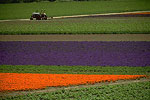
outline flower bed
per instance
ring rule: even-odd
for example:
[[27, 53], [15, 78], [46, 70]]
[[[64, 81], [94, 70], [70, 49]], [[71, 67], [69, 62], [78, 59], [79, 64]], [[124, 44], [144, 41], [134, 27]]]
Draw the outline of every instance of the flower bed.
[[146, 75], [94, 75], [76, 74], [36, 74], [26, 73], [28, 74], [22, 73], [0, 73], [0, 91], [5, 91], [20, 90], [24, 90], [39, 89], [46, 88], [47, 86], [51, 87], [66, 86], [74, 85], [89, 84], [93, 84], [99, 82], [104, 82], [109, 81], [107, 82], [121, 80], [134, 79], [142, 77], [146, 77]]
[[1, 46], [0, 53], [0, 65], [60, 65], [75, 66], [79, 65], [84, 66], [133, 66], [150, 66], [150, 60], [149, 62], [150, 56], [150, 42], [103, 42], [99, 41], [95, 42], [73, 42], [71, 41], [67, 42], [63, 42], [59, 41], [61, 42], [0, 42], [0, 48]]

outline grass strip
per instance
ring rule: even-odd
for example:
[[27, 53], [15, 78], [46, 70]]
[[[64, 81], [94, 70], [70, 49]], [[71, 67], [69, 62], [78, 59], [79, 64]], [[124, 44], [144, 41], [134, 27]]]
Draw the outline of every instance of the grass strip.
[[135, 67], [119, 66], [112, 67], [108, 66], [104, 67], [100, 66], [46, 66], [42, 65], [38, 66], [34, 65], [0, 65], [0, 73], [37, 73], [54, 74], [100, 74], [105, 75], [103, 74], [118, 75], [150, 75], [150, 68], [149, 66], [145, 67]]
[[26, 34], [28, 35], [33, 34], [37, 35], [35, 34], [145, 34], [143, 33], [148, 34], [150, 33], [150, 18], [138, 18], [140, 17], [135, 18], [129, 17], [131, 18], [123, 18], [117, 17], [119, 18], [79, 18], [61, 19], [55, 19], [47, 21], [16, 21], [0, 22], [0, 33], [1, 35], [5, 35], [12, 34], [10, 35], [23, 34], [21, 35]]
[[150, 5], [149, 7], [150, 1], [148, 0], [102, 0], [100, 1], [76, 2], [48, 2], [30, 3], [23, 3], [5, 4], [0, 4], [0, 19], [22, 19], [27, 18], [29, 19], [32, 13], [37, 10], [40, 11], [43, 9], [46, 10], [47, 15], [50, 16], [59, 16], [76, 15], [89, 14], [106, 13], [119, 12], [136, 11], [150, 10]]
[[77, 100], [97, 100], [95, 99], [102, 100], [149, 100], [150, 96], [149, 97], [150, 89], [150, 82], [141, 82], [137, 83], [134, 83], [118, 85], [108, 85], [97, 87], [83, 88], [79, 89], [63, 90], [59, 90], [54, 92], [44, 93], [39, 93], [29, 94], [22, 96], [6, 97], [2, 99], [11, 100], [18, 100], [23, 99], [30, 100], [28, 99], [45, 100], [61, 100], [63, 99], [68, 100], [72, 99]]

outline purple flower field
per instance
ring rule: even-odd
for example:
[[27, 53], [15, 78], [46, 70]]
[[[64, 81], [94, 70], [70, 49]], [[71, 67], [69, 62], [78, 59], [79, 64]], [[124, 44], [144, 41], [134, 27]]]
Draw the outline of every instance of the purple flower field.
[[150, 42], [102, 42], [99, 41], [95, 42], [0, 42], [0, 65], [65, 65], [72, 66], [76, 65], [89, 66], [150, 66]]

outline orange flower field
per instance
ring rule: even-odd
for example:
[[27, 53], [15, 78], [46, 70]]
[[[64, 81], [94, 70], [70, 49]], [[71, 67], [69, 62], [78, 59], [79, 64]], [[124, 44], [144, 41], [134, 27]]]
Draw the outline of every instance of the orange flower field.
[[51, 87], [64, 86], [74, 85], [87, 84], [93, 84], [99, 82], [104, 82], [109, 81], [107, 82], [119, 80], [134, 79], [142, 77], [146, 77], [146, 75], [94, 75], [76, 74], [41, 74], [23, 73], [0, 73], [0, 91], [5, 91], [20, 90], [24, 90], [39, 89], [46, 88], [47, 86]]

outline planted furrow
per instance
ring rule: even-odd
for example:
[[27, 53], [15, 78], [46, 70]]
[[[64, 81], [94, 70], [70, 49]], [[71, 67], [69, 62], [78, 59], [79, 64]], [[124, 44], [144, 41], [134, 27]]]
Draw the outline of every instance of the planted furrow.
[[150, 66], [150, 42], [103, 42], [99, 41], [95, 42], [80, 42], [74, 41], [66, 42], [62, 42], [58, 41], [60, 42], [0, 42], [0, 65], [60, 65], [75, 66], [79, 65], [84, 66]]

